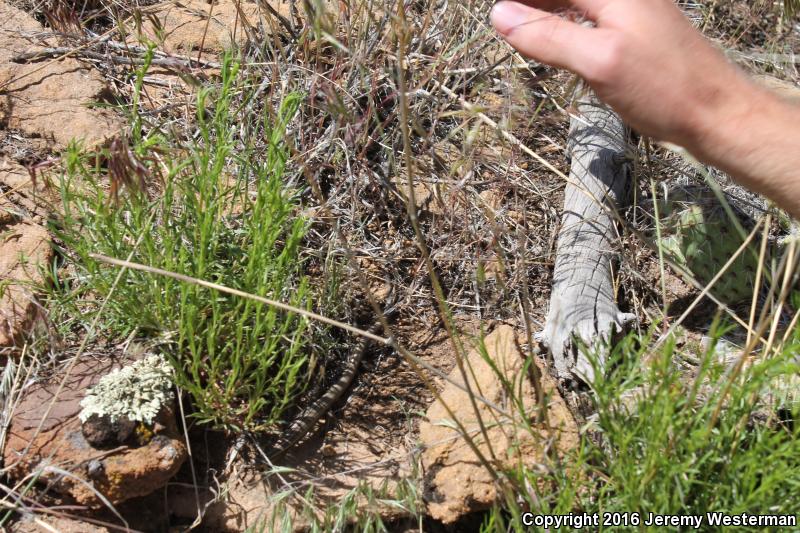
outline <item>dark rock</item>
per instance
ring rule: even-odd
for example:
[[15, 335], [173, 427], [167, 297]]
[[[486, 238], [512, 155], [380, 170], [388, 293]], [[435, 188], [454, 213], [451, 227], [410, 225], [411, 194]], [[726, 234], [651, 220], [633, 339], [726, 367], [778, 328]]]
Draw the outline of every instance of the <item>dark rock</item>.
[[136, 428], [136, 422], [133, 421], [126, 417], [119, 417], [112, 421], [108, 415], [101, 416], [93, 413], [82, 425], [82, 432], [85, 439], [93, 446], [97, 448], [106, 448], [118, 446], [127, 442], [133, 434]]

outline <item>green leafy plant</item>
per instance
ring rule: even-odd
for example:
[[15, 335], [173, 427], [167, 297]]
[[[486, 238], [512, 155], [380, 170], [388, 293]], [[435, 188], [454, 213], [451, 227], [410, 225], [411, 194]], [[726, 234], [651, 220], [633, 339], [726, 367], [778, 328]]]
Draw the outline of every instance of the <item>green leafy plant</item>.
[[177, 385], [191, 394], [196, 419], [232, 430], [271, 428], [305, 387], [308, 369], [307, 320], [246, 300], [141, 272], [125, 271], [120, 283], [111, 291], [117, 269], [98, 263], [89, 254], [97, 253], [130, 260], [279, 300], [304, 309], [310, 306], [309, 284], [301, 272], [300, 245], [308, 224], [298, 213], [296, 194], [283, 183], [286, 155], [282, 145], [286, 128], [296, 111], [301, 97], [294, 93], [285, 98], [272, 118], [267, 110], [257, 132], [241, 133], [239, 112], [244, 114], [238, 64], [226, 56], [218, 88], [202, 88], [197, 99], [197, 132], [191, 141], [179, 143], [158, 134], [142, 134], [140, 121], [134, 120], [133, 140], [117, 139], [106, 154], [111, 184], [108, 188], [105, 169], [73, 147], [66, 156], [66, 171], [61, 181], [64, 214], [54, 228], [78, 274], [69, 294], [86, 302], [89, 296], [108, 299], [104, 319], [110, 334], [121, 337], [134, 334], [159, 340], [174, 370]]

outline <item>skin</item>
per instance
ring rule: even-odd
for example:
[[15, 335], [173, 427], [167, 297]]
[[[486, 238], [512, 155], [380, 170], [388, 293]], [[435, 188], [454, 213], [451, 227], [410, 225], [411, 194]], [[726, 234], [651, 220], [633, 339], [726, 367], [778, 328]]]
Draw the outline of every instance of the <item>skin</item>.
[[[492, 24], [508, 43], [527, 57], [572, 71], [586, 80], [600, 98], [615, 109], [626, 122], [643, 134], [682, 146], [700, 160], [723, 170], [743, 185], [770, 198], [796, 218], [800, 218], [800, 107], [755, 84], [695, 29], [671, 0], [526, 0], [522, 2], [503, 0], [495, 5], [491, 14]], [[576, 14], [595, 23], [590, 27], [576, 22]]]

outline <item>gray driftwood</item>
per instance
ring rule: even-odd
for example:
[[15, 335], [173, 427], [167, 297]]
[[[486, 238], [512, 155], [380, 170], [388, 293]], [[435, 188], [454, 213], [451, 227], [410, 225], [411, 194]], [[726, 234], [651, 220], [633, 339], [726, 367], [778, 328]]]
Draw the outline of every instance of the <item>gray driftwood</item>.
[[[586, 381], [593, 380], [594, 370], [581, 346], [601, 347], [617, 333], [622, 331], [635, 317], [620, 312], [615, 301], [613, 269], [618, 260], [618, 228], [613, 213], [628, 194], [629, 174], [626, 162], [627, 131], [619, 116], [597, 100], [591, 92], [586, 92], [577, 102], [577, 114], [571, 118], [568, 145], [571, 158], [570, 180], [566, 186], [561, 227], [559, 232], [550, 306], [542, 338], [554, 357], [557, 373], [561, 378], [577, 377]], [[601, 368], [604, 361], [603, 351], [598, 349]]]

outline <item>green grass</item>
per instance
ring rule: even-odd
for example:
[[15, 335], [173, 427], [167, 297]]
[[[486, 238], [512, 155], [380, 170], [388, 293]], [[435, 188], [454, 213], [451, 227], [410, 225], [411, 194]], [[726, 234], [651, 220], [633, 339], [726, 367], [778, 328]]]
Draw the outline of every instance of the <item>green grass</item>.
[[287, 97], [276, 112], [268, 110], [251, 133], [241, 134], [247, 98], [237, 64], [228, 57], [224, 62], [218, 87], [201, 89], [197, 101], [197, 132], [191, 141], [179, 144], [157, 133], [144, 134], [136, 117], [129, 146], [112, 146], [107, 158], [113, 185], [109, 188], [105, 170], [74, 146], [65, 157], [66, 169], [61, 182], [64, 215], [55, 225], [55, 232], [63, 245], [63, 252], [78, 273], [70, 284], [60, 279], [54, 286], [62, 291], [60, 300], [70, 299], [84, 307], [95, 298], [108, 301], [103, 318], [107, 335], [120, 340], [131, 334], [158, 341], [174, 368], [176, 384], [191, 395], [197, 420], [232, 430], [271, 428], [306, 386], [309, 363], [307, 320], [254, 302], [146, 273], [127, 271], [114, 291], [112, 285], [118, 270], [91, 259], [90, 254], [97, 253], [153, 266], [308, 308], [311, 300], [308, 281], [303, 275], [299, 248], [308, 224], [298, 213], [297, 194], [283, 183], [287, 155], [282, 145], [286, 127], [296, 112], [301, 97], [295, 93]]
[[[793, 358], [800, 345], [796, 340], [787, 345], [780, 356], [754, 364], [729, 384], [730, 372], [715, 360], [711, 349], [702, 358], [697, 376], [691, 379], [677, 369], [678, 351], [672, 343], [665, 346], [647, 368], [641, 363], [647, 344], [631, 337], [616, 349], [617, 368], [610, 377], [595, 382], [597, 419], [584, 435], [579, 448], [563, 462], [577, 473], [568, 477], [563, 470], [544, 478], [528, 470], [509, 473], [515, 487], [545, 487], [538, 491], [509, 491], [506, 501], [487, 516], [483, 531], [525, 530], [520, 517], [524, 509], [539, 514], [596, 513], [602, 518], [605, 513], [638, 513], [642, 520], [649, 513], [669, 515], [704, 515], [709, 511], [729, 514], [796, 515], [800, 510], [800, 430], [796, 423], [798, 404], [764, 405], [765, 392], [773, 390], [778, 380], [796, 374], [800, 368]], [[619, 525], [600, 529], [612, 531], [633, 531], [648, 528]], [[624, 400], [625, 394], [636, 389], [641, 392], [633, 402]], [[763, 414], [773, 417], [764, 424]]]

